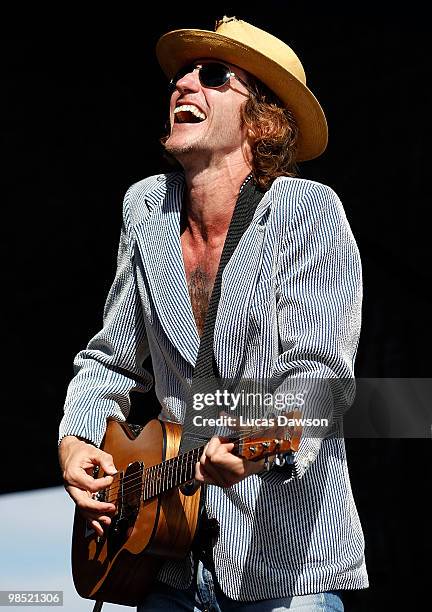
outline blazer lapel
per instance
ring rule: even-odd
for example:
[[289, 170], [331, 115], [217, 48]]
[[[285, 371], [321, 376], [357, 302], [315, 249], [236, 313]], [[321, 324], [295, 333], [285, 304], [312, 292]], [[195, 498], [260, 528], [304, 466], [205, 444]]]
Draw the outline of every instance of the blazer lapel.
[[187, 288], [180, 238], [180, 216], [183, 197], [184, 183], [183, 176], [177, 174], [169, 177], [158, 190], [148, 196], [148, 205], [154, 208], [147, 217], [136, 226], [138, 248], [144, 263], [153, 303], [164, 332], [181, 354], [191, 365], [195, 365], [200, 341]]

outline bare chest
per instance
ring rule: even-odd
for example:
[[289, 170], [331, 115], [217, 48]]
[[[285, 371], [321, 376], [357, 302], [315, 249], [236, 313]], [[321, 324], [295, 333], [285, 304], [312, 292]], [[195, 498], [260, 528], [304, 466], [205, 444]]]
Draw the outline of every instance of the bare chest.
[[203, 334], [205, 320], [219, 264], [222, 248], [208, 250], [198, 253], [188, 245], [187, 241], [182, 239], [182, 250], [184, 266], [186, 278], [190, 300], [199, 335]]

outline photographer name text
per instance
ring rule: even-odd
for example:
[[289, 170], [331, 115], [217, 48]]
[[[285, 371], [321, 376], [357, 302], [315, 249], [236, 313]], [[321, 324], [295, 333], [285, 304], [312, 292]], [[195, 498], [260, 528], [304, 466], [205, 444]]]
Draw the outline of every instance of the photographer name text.
[[254, 418], [242, 416], [234, 417], [227, 415], [222, 415], [216, 418], [207, 418], [200, 415], [195, 415], [193, 419], [194, 426], [199, 427], [226, 427], [230, 428], [247, 427], [284, 427], [329, 427], [328, 419], [310, 418], [294, 418], [283, 415], [279, 415], [270, 417]]

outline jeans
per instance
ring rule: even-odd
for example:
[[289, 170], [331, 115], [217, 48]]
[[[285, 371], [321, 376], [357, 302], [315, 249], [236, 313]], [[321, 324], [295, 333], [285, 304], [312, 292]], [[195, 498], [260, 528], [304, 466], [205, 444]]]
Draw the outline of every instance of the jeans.
[[343, 612], [344, 608], [340, 595], [338, 591], [272, 599], [253, 602], [243, 602], [230, 599], [222, 591], [218, 584], [213, 570], [205, 568], [200, 560], [197, 566], [196, 584], [193, 580], [191, 587], [185, 590], [177, 589], [157, 581], [154, 589], [137, 608], [137, 612], [154, 612], [164, 610], [171, 611], [216, 612], [227, 612], [233, 610], [240, 612], [282, 612], [286, 610], [295, 610], [305, 612]]

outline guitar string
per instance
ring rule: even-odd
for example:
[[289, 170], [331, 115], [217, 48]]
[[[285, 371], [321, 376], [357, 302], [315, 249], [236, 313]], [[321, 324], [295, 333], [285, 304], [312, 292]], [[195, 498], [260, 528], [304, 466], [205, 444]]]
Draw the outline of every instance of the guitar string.
[[[108, 504], [115, 501], [121, 501], [130, 496], [137, 493], [142, 491], [144, 495], [144, 502], [156, 496], [165, 491], [173, 488], [193, 479], [193, 473], [190, 477], [174, 478], [170, 478], [168, 482], [162, 479], [150, 481], [143, 481], [139, 478], [137, 483], [133, 485], [130, 484], [124, 492], [119, 496], [115, 495], [105, 500]], [[189, 466], [194, 466], [196, 462], [191, 462]]]
[[[166, 479], [171, 480], [185, 477], [187, 470], [198, 462], [197, 458], [193, 457], [193, 454], [204, 449], [205, 444], [183, 454], [169, 459], [159, 464], [145, 468], [142, 474], [132, 474], [126, 477], [117, 485], [108, 489], [108, 497], [105, 501], [109, 503], [116, 499], [120, 501], [134, 493], [140, 490], [146, 490], [149, 495], [152, 488], [156, 489], [148, 499], [155, 496], [164, 490], [164, 485], [167, 484]], [[234, 439], [236, 443], [243, 441], [249, 437], [251, 430], [246, 434]], [[117, 493], [122, 487], [123, 493], [117, 498]], [[266, 431], [272, 427], [261, 428], [261, 431]], [[186, 461], [183, 460], [179, 461], [182, 457], [186, 457]], [[162, 483], [162, 490], [157, 490]], [[171, 483], [169, 488], [176, 486]], [[153, 470], [154, 474], [150, 473]], [[180, 475], [178, 472], [180, 468]]]
[[[137, 480], [144, 481], [144, 486], [159, 483], [167, 478], [173, 479], [175, 469], [176, 473], [176, 477], [182, 476], [177, 473], [180, 467], [183, 472], [185, 467], [189, 468], [191, 463], [195, 465], [198, 461], [192, 454], [203, 449], [205, 445], [194, 449], [182, 455], [174, 457], [159, 464], [145, 468], [144, 473], [136, 475], [136, 473], [130, 475], [126, 477], [116, 486], [111, 487], [107, 494], [113, 493], [116, 494], [121, 487], [130, 494], [131, 490], [130, 485]], [[241, 436], [234, 441], [238, 442], [249, 437], [250, 431], [247, 435]], [[187, 457], [186, 461], [183, 460], [179, 461], [180, 457]], [[272, 428], [267, 426], [262, 432]], [[151, 474], [152, 470], [155, 474]], [[165, 473], [161, 472], [162, 469]], [[167, 474], [166, 472], [172, 472]], [[190, 453], [191, 457], [188, 456]]]
[[[150, 483], [153, 479], [153, 475], [150, 471], [155, 471], [155, 467], [159, 470], [172, 471], [176, 470], [180, 467], [188, 466], [192, 463], [198, 463], [192, 455], [198, 450], [200, 451], [204, 448], [204, 444], [202, 447], [198, 447], [189, 451], [185, 455], [190, 455], [185, 462], [183, 459], [180, 463], [178, 459], [184, 455], [174, 457], [144, 469], [142, 475], [138, 475], [134, 473], [128, 476], [124, 477], [122, 481], [116, 486], [111, 486], [109, 492], [116, 492], [121, 488], [129, 485], [134, 481], [138, 479], [141, 480], [143, 476]], [[122, 474], [124, 472], [118, 472], [118, 474]]]
[[[128, 497], [142, 491], [144, 495], [143, 501], [146, 501], [166, 491], [182, 484], [182, 482], [176, 483], [174, 482], [168, 483], [160, 481], [144, 482], [139, 478], [140, 482], [129, 486], [127, 492], [125, 492], [120, 496], [107, 499], [107, 503], [113, 502], [115, 500], [123, 500]], [[193, 474], [190, 478], [185, 479], [186, 482], [193, 479]]]
[[[153, 466], [149, 466], [148, 468], [145, 468], [145, 473], [155, 468], [160, 468], [163, 466], [167, 466], [168, 470], [173, 468], [178, 469], [178, 460], [182, 457], [184, 457], [197, 451], [198, 450], [204, 449], [205, 445], [192, 449], [186, 453], [171, 458]], [[243, 441], [249, 437], [251, 433], [257, 433], [264, 432], [273, 428], [269, 426], [265, 428], [260, 428], [260, 431], [258, 432], [252, 428], [248, 430], [243, 431], [241, 435], [237, 438], [231, 437], [230, 441], [233, 441], [234, 444]], [[118, 489], [126, 484], [130, 478], [135, 478], [135, 474], [132, 474], [123, 478], [122, 483], [118, 485]], [[122, 470], [113, 476], [119, 475], [123, 473]], [[110, 490], [115, 490], [114, 485]], [[184, 461], [181, 462], [184, 464]]]
[[[178, 462], [170, 465], [165, 464], [161, 464], [162, 468], [159, 467], [159, 465], [151, 466], [144, 471], [143, 475], [135, 475], [135, 479], [129, 480], [127, 484], [124, 488], [124, 492], [129, 494], [134, 490], [130, 486], [134, 487], [136, 482], [139, 481], [139, 489], [141, 487], [150, 489], [152, 485], [160, 484], [165, 485], [167, 480], [176, 480], [183, 477], [191, 467], [195, 466], [198, 461], [198, 456], [196, 457], [191, 456], [185, 461]], [[109, 490], [109, 494], [115, 493], [109, 500], [115, 499], [118, 491], [122, 486], [121, 484], [116, 488]], [[154, 475], [151, 471], [156, 472]], [[158, 470], [154, 470], [154, 468], [158, 468]], [[194, 477], [191, 474], [191, 479]]]
[[[130, 485], [137, 481], [142, 481], [144, 475], [145, 482], [150, 484], [160, 482], [167, 477], [172, 479], [175, 476], [181, 476], [178, 472], [180, 467], [180, 472], [185, 472], [187, 468], [197, 463], [198, 459], [192, 456], [185, 461], [174, 463], [169, 465], [165, 462], [145, 469], [142, 474], [132, 474], [125, 487], [123, 484], [119, 484], [117, 488], [110, 487], [109, 493], [116, 492], [121, 488], [127, 489], [130, 491]], [[159, 468], [154, 475], [150, 472], [155, 468]]]
[[[145, 472], [150, 470], [167, 464], [169, 468], [178, 466], [172, 465], [182, 457], [189, 455], [198, 450], [204, 450], [205, 444], [180, 455], [178, 455], [153, 466], [149, 466], [148, 468], [145, 468]], [[239, 438], [232, 437], [231, 440], [235, 443], [242, 441], [250, 436], [250, 434], [257, 431], [252, 428], [248, 430], [245, 430]], [[130, 476], [126, 476], [123, 480], [122, 484], [118, 484], [118, 488], [125, 485], [123, 484], [128, 481], [128, 478], [132, 478], [136, 475], [132, 474]], [[124, 471], [114, 474], [114, 476], [122, 474]], [[266, 431], [266, 429], [272, 429], [269, 427], [262, 431]]]
[[[152, 475], [149, 477], [144, 473], [144, 479], [138, 475], [124, 487], [123, 494], [119, 497], [121, 499], [143, 488], [150, 489], [152, 485], [167, 484], [166, 481], [167, 475], [169, 481], [180, 477], [182, 479], [188, 468], [195, 466], [198, 461], [192, 458], [176, 467], [177, 472], [180, 466], [181, 474], [177, 473], [172, 469], [170, 474], [162, 474], [161, 477], [155, 477]], [[115, 493], [105, 501], [110, 503], [117, 498], [117, 492], [123, 485], [119, 485], [115, 491], [109, 490], [109, 494]], [[185, 480], [193, 479], [193, 473], [190, 478]], [[164, 485], [162, 487], [161, 493], [163, 491]], [[157, 494], [156, 492], [152, 497]], [[172, 468], [175, 466], [169, 466]]]
[[[151, 498], [160, 493], [193, 479], [193, 469], [197, 462], [197, 458], [191, 458], [186, 462], [184, 461], [176, 466], [169, 466], [169, 470], [165, 469], [161, 472], [153, 474], [148, 473], [144, 474], [144, 478], [139, 474], [129, 481], [125, 487], [121, 485], [116, 489], [108, 491], [107, 503], [114, 502], [115, 500], [120, 501], [129, 496], [139, 491], [143, 490], [147, 499]], [[123, 488], [122, 495], [117, 496], [119, 488]], [[188, 477], [186, 474], [191, 469], [191, 473]]]

